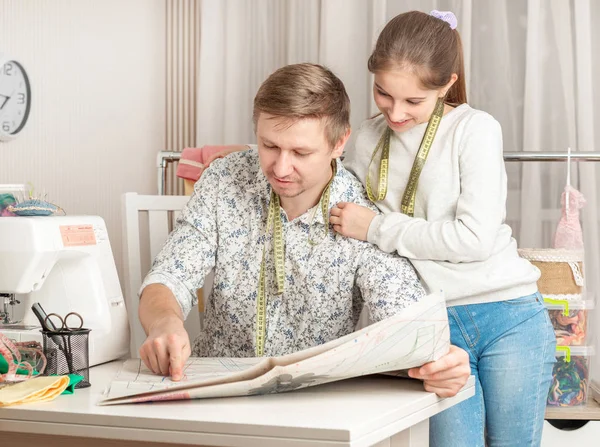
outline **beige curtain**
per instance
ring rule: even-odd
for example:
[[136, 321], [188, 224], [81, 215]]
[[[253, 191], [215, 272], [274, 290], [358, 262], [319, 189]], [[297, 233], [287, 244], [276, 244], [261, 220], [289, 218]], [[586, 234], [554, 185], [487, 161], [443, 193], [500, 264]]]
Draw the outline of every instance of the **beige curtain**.
[[[577, 151], [600, 151], [599, 131], [600, 123], [600, 27], [591, 25], [600, 23], [600, 2], [552, 0], [445, 0], [232, 0], [216, 1], [204, 0], [201, 9], [201, 40], [197, 103], [196, 144], [222, 144], [254, 141], [251, 119], [252, 99], [259, 85], [273, 70], [287, 63], [307, 61], [325, 64], [334, 70], [346, 84], [352, 103], [352, 124], [354, 128], [374, 111], [366, 62], [375, 38], [387, 20], [399, 13], [415, 9], [428, 12], [432, 9], [451, 10], [457, 15], [465, 53], [470, 105], [490, 112], [502, 123], [506, 151], [565, 152], [568, 146]], [[550, 247], [560, 212], [560, 196], [566, 180], [566, 163], [529, 163], [507, 163], [509, 178], [508, 220], [521, 247]], [[586, 195], [588, 203], [582, 214], [586, 254], [587, 286], [592, 296], [600, 293], [600, 231], [598, 211], [600, 179], [600, 163], [576, 163], [572, 168], [572, 184]], [[600, 312], [595, 312], [593, 325], [600, 329]], [[600, 361], [595, 373], [600, 377]]]

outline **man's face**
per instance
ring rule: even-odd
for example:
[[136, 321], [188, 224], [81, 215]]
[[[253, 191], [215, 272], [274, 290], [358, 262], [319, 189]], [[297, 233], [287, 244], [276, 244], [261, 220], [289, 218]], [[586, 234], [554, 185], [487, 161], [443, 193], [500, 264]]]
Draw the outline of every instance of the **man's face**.
[[332, 176], [331, 161], [341, 155], [347, 137], [343, 138], [335, 148], [331, 148], [325, 136], [324, 119], [309, 118], [299, 120], [291, 125], [283, 118], [261, 113], [257, 123], [257, 139], [261, 169], [276, 193], [283, 198], [303, 200], [307, 198], [312, 198], [320, 193]]

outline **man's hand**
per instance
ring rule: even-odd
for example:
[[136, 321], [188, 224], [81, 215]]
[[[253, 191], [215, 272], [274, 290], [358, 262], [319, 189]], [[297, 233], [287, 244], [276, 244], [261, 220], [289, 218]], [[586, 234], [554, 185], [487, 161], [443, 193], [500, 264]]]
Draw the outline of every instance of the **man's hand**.
[[141, 347], [139, 353], [146, 366], [155, 373], [165, 376], [170, 375], [173, 381], [180, 381], [183, 375], [183, 366], [191, 353], [190, 342], [188, 334], [183, 325], [182, 320], [174, 316], [167, 316], [154, 322], [149, 330], [147, 339]]
[[466, 383], [471, 372], [468, 353], [461, 348], [451, 345], [448, 353], [437, 361], [426, 364], [419, 368], [411, 368], [408, 373], [410, 377], [424, 381], [424, 387], [426, 391], [434, 392], [441, 397], [454, 397]]

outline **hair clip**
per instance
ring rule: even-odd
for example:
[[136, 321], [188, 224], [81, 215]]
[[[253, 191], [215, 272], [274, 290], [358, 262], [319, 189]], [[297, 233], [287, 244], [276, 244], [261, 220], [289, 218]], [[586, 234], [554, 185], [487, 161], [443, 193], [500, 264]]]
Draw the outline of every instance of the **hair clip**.
[[431, 16], [435, 17], [444, 21], [449, 24], [450, 28], [454, 30], [457, 26], [457, 19], [453, 12], [449, 11], [444, 11], [432, 10], [430, 13]]

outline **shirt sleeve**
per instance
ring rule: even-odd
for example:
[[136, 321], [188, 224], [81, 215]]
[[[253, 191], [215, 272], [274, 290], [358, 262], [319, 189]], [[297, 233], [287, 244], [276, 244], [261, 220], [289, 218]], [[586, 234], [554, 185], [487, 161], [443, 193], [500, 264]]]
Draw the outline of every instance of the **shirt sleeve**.
[[445, 261], [454, 263], [480, 261], [490, 257], [499, 230], [504, 221], [506, 210], [506, 174], [503, 156], [501, 126], [490, 115], [480, 114], [473, 117], [469, 123], [459, 149], [460, 195], [457, 202], [456, 216], [454, 220], [430, 222], [421, 218], [413, 218], [398, 212], [390, 213], [373, 219], [368, 232], [368, 240], [387, 252], [395, 252], [410, 259]]
[[217, 207], [219, 179], [215, 169], [208, 168], [196, 184], [193, 194], [183, 210], [165, 244], [154, 261], [150, 271], [144, 280], [140, 290], [151, 284], [163, 284], [171, 290], [179, 304], [185, 317], [197, 302], [196, 290], [202, 287], [205, 277], [215, 264], [217, 245]]
[[394, 254], [385, 253], [373, 245], [368, 244], [361, 257], [356, 277], [356, 281], [370, 314], [371, 321], [379, 321], [394, 315], [400, 310], [424, 298], [426, 294], [414, 268], [408, 260]]

